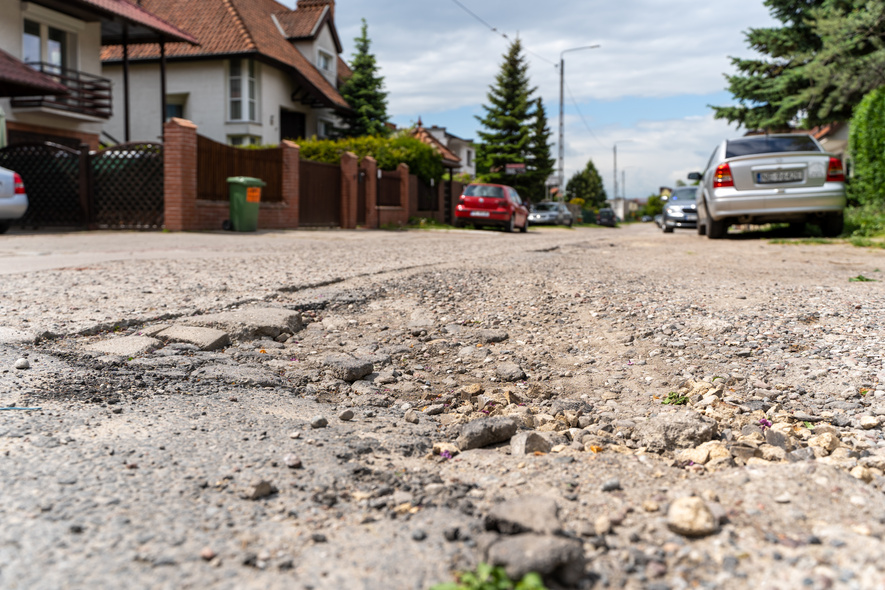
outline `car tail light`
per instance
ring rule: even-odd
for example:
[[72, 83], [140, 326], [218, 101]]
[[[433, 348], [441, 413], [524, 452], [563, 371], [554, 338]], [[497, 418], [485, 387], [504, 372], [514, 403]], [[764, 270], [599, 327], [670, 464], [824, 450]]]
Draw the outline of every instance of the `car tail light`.
[[826, 181], [840, 182], [844, 182], [845, 178], [841, 159], [834, 157], [830, 157], [827, 174]]
[[14, 173], [14, 194], [25, 194], [25, 189], [23, 181], [21, 177], [18, 173]]
[[718, 166], [714, 175], [713, 184], [713, 188], [733, 187], [734, 183], [729, 164], [727, 163], [723, 163]]

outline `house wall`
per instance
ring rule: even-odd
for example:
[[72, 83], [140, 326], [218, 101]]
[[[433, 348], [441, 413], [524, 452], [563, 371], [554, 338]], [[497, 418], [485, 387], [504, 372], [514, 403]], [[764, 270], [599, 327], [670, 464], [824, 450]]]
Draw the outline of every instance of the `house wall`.
[[[287, 73], [267, 64], [259, 63], [257, 73], [259, 90], [257, 122], [228, 121], [228, 59], [214, 60], [184, 61], [167, 62], [167, 95], [178, 101], [185, 96], [183, 117], [197, 125], [202, 135], [221, 143], [228, 143], [230, 135], [245, 135], [257, 137], [262, 144], [278, 144], [280, 140], [280, 109], [305, 113], [307, 136], [316, 135], [319, 118], [337, 121], [329, 109], [313, 109], [299, 102], [292, 102], [291, 97], [297, 86]], [[158, 63], [131, 63], [129, 69], [130, 91], [130, 140], [157, 140], [161, 133], [160, 71]], [[124, 141], [123, 80], [123, 65], [109, 64], [104, 66], [104, 75], [112, 80], [114, 85], [114, 115], [104, 127], [108, 134], [120, 142]]]
[[[316, 38], [316, 39], [308, 41], [299, 41], [294, 43], [294, 45], [304, 57], [319, 70], [333, 86], [336, 85], [337, 77], [337, 49], [329, 25], [325, 23]], [[331, 71], [326, 71], [319, 68], [319, 53], [320, 48], [332, 56]]]
[[[9, 129], [42, 134], [50, 134], [57, 130], [60, 137], [74, 137], [96, 147], [102, 124], [100, 121], [85, 120], [59, 110], [12, 108], [9, 99], [0, 97], [0, 105], [6, 113]], [[101, 48], [100, 23], [87, 23], [37, 5], [27, 18], [40, 22], [46, 22], [76, 35], [76, 41], [71, 48], [70, 68], [95, 75], [101, 75], [100, 52]], [[25, 17], [24, 4], [18, 0], [0, 0], [0, 48], [18, 59], [23, 59], [23, 22]]]

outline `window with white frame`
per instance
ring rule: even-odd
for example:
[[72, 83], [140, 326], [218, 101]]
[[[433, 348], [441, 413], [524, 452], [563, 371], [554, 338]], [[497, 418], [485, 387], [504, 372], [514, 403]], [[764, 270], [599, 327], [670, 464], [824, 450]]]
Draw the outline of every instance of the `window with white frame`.
[[317, 136], [320, 138], [329, 138], [333, 135], [334, 131], [334, 126], [332, 122], [324, 119], [319, 119], [317, 122]]
[[261, 138], [257, 136], [245, 135], [228, 135], [228, 144], [234, 146], [238, 146], [261, 145]]
[[333, 66], [333, 57], [331, 54], [319, 49], [318, 52], [318, 57], [317, 64], [320, 69], [325, 72], [330, 73], [334, 73]]
[[241, 121], [258, 122], [258, 104], [257, 65], [253, 59], [231, 59], [229, 66], [229, 82], [228, 86], [229, 98], [229, 121]]
[[29, 3], [23, 21], [22, 54], [24, 63], [46, 63], [47, 71], [60, 73], [64, 70], [77, 68], [76, 52], [77, 48], [77, 32], [83, 29], [82, 22]]

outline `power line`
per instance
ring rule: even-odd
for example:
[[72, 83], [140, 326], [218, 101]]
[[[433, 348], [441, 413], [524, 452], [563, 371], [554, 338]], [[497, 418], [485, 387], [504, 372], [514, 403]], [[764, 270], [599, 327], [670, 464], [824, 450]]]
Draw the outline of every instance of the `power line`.
[[[511, 40], [506, 33], [500, 31], [468, 8], [458, 0], [453, 0], [451, 1], [467, 13], [494, 33], [508, 40]], [[528, 53], [550, 64], [556, 66], [555, 62], [552, 61], [532, 51], [523, 45], [523, 49]]]
[[602, 143], [601, 141], [595, 134], [590, 127], [585, 118], [579, 107], [577, 102], [570, 88], [566, 81], [565, 84], [572, 102], [587, 130], [593, 138], [599, 145], [602, 149], [608, 149]]

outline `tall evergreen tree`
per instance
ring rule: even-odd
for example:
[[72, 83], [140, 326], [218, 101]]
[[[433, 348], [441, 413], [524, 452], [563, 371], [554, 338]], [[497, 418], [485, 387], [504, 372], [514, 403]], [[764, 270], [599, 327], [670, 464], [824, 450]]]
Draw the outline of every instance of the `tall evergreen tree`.
[[[522, 52], [521, 42], [518, 38], [513, 42], [505, 55], [501, 69], [487, 95], [488, 105], [483, 105], [485, 116], [476, 118], [485, 130], [477, 131], [481, 141], [477, 149], [477, 168], [481, 181], [507, 184], [515, 187], [523, 197], [533, 200], [541, 200], [545, 193], [544, 182], [552, 171], [553, 161], [550, 155], [549, 138], [550, 134], [542, 104], [532, 96], [537, 89], [529, 85], [528, 66]], [[525, 174], [507, 175], [506, 164], [525, 164]]]
[[550, 143], [551, 132], [542, 99], [538, 97], [535, 102], [533, 121], [531, 128], [530, 143], [527, 160], [526, 185], [526, 194], [531, 200], [536, 202], [542, 200], [546, 197], [546, 181], [554, 172], [555, 161], [552, 155]]
[[581, 199], [584, 203], [584, 208], [591, 209], [597, 209], [604, 206], [607, 198], [602, 178], [592, 160], [589, 159], [584, 169], [574, 174], [569, 180], [566, 185], [566, 198], [569, 202], [575, 199]]
[[387, 94], [383, 89], [383, 77], [378, 75], [379, 69], [374, 55], [369, 52], [371, 42], [367, 33], [368, 26], [366, 20], [362, 19], [361, 35], [355, 39], [356, 49], [350, 65], [353, 75], [342, 85], [341, 94], [353, 110], [353, 114], [344, 117], [345, 127], [337, 131], [342, 135], [348, 137], [374, 135], [389, 136], [387, 105]]
[[750, 29], [746, 36], [748, 45], [763, 56], [757, 59], [731, 59], [740, 74], [727, 76], [729, 90], [739, 102], [738, 106], [714, 107], [715, 116], [754, 129], [780, 130], [797, 125], [812, 126], [850, 118], [853, 109], [867, 92], [885, 84], [885, 0], [764, 0], [772, 15], [783, 24], [777, 27]]

